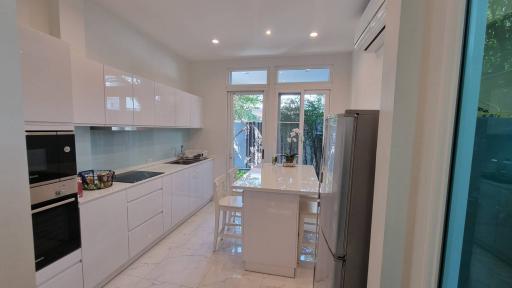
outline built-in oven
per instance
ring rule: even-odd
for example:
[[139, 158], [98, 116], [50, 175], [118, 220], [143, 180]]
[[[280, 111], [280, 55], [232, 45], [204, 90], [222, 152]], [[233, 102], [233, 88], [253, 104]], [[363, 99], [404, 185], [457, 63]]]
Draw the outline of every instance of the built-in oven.
[[26, 139], [31, 201], [36, 270], [39, 270], [80, 248], [80, 229], [76, 174], [77, 172], [75, 146], [75, 136], [73, 131], [26, 131]]
[[32, 219], [35, 255], [35, 266], [37, 271], [75, 251], [81, 247], [79, 211], [77, 193], [62, 196], [32, 205]]

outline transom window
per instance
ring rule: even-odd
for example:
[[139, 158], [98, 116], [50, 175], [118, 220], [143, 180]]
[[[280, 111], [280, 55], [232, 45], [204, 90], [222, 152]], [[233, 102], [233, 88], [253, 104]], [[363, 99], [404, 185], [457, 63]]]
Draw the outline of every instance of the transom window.
[[302, 83], [325, 82], [330, 82], [330, 70], [327, 66], [323, 68], [313, 68], [291, 69], [279, 69], [277, 72], [277, 83]]
[[240, 71], [231, 71], [229, 77], [229, 85], [267, 85], [267, 70], [242, 70]]

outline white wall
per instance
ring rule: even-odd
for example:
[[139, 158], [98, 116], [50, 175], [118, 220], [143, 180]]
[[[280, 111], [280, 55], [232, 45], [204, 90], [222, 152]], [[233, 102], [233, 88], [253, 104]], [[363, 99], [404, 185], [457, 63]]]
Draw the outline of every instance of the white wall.
[[[291, 66], [331, 65], [333, 78], [330, 86], [331, 92], [329, 107], [330, 113], [340, 113], [349, 108], [351, 88], [351, 73], [352, 57], [351, 53], [337, 53], [339, 54], [292, 57], [262, 57], [230, 60], [198, 62], [192, 64], [191, 75], [194, 82], [191, 86], [191, 92], [203, 97], [204, 117], [204, 129], [197, 131], [192, 131], [189, 146], [206, 149], [217, 157], [215, 163], [215, 175], [220, 175], [226, 168], [227, 161], [226, 156], [229, 148], [227, 125], [228, 118], [227, 111], [228, 100], [227, 91], [227, 81], [228, 71], [232, 69], [263, 68]], [[264, 130], [264, 146], [268, 147], [268, 143], [276, 141], [277, 129], [276, 125], [277, 121], [277, 85], [271, 85], [266, 91], [266, 98], [270, 104], [265, 107], [265, 121], [270, 124]], [[274, 151], [265, 148], [266, 160], [270, 159]], [[269, 75], [270, 80], [275, 75]], [[315, 85], [320, 88], [325, 86]], [[305, 88], [299, 85], [299, 88]]]
[[17, 10], [17, 19], [19, 23], [32, 27], [33, 29], [58, 37], [58, 31], [55, 31], [56, 26], [53, 26], [52, 18], [56, 17], [55, 11], [53, 5], [52, 0], [16, 0]]
[[23, 122], [19, 52], [17, 40], [16, 15], [16, 2], [12, 0], [6, 0], [0, 2], [0, 57], [0, 85], [1, 89], [0, 122], [0, 129], [3, 134], [0, 144], [0, 228], [0, 287], [35, 287], [34, 257], [31, 220], [27, 164]]
[[385, 38], [384, 65], [377, 159], [368, 287], [408, 287], [431, 288], [438, 287], [438, 280], [442, 249], [444, 217], [448, 188], [456, 108], [466, 9], [464, 0], [447, 1], [443, 0], [388, 0]]
[[189, 62], [172, 51], [157, 41], [134, 28], [129, 22], [113, 14], [92, 0], [16, 0], [19, 7], [18, 18], [19, 23], [67, 41], [75, 51], [86, 54], [91, 59], [170, 85], [183, 90], [189, 90]]
[[383, 61], [383, 52], [384, 48], [381, 48], [374, 53], [370, 53], [359, 51], [353, 51], [352, 76], [352, 84], [351, 107], [353, 109], [379, 109], [381, 104], [381, 91], [382, 83]]
[[130, 24], [107, 10], [93, 1], [85, 1], [85, 39], [87, 55], [91, 58], [127, 71], [140, 74], [142, 76], [162, 82], [183, 90], [188, 90], [189, 86], [189, 62], [183, 58], [177, 55], [155, 40], [138, 31]]

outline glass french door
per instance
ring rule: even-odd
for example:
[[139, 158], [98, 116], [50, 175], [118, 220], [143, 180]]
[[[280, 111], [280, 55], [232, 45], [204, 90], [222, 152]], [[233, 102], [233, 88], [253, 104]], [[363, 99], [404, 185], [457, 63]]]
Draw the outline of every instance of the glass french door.
[[237, 169], [237, 176], [240, 176], [252, 168], [260, 166], [262, 163], [264, 155], [263, 138], [263, 128], [264, 116], [263, 112], [264, 98], [264, 92], [233, 92], [229, 94], [229, 112], [231, 116], [228, 124], [230, 133], [229, 137], [231, 147], [229, 157], [230, 162], [228, 167]]
[[512, 0], [470, 0], [461, 91], [454, 157], [443, 264], [441, 282], [441, 286], [446, 288], [459, 287], [490, 287], [497, 288], [512, 287]]
[[[326, 113], [327, 102], [329, 97], [329, 90], [315, 91], [285, 92], [278, 93], [278, 105], [277, 154], [298, 154], [297, 159], [297, 163], [305, 165], [313, 165], [316, 169], [320, 169], [320, 161], [322, 153], [323, 126]], [[289, 134], [295, 129], [299, 129], [300, 135], [296, 142]]]

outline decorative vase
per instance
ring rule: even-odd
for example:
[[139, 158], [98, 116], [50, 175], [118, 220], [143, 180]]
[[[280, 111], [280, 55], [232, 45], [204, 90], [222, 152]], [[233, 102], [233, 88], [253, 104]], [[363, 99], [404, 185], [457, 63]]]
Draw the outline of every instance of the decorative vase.
[[285, 155], [285, 162], [283, 163], [283, 167], [294, 167], [296, 166], [295, 159], [296, 155]]

